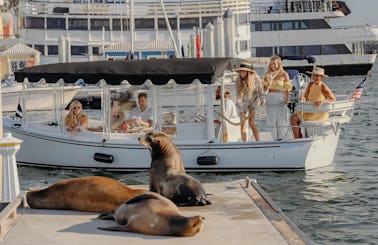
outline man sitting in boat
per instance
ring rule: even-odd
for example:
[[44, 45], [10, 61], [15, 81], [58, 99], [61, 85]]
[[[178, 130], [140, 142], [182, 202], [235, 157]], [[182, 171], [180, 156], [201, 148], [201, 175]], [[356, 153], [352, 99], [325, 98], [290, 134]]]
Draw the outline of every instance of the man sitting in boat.
[[147, 93], [139, 93], [138, 96], [138, 106], [132, 109], [130, 115], [131, 119], [127, 123], [133, 127], [137, 127], [148, 128], [152, 127], [153, 121], [153, 113], [152, 109], [148, 107]]
[[[304, 96], [302, 96], [301, 101], [303, 103], [307, 101], [315, 103], [316, 108], [320, 108], [321, 105], [326, 102], [331, 102], [336, 101], [336, 98], [332, 92], [326, 84], [321, 79], [329, 77], [324, 73], [324, 69], [319, 67], [314, 67], [312, 72], [306, 72], [312, 75], [312, 80], [307, 87], [306, 91]], [[301, 120], [306, 121], [320, 121], [327, 120], [329, 116], [328, 112], [321, 112], [303, 113], [299, 110], [297, 113], [291, 116], [291, 123], [294, 136], [295, 139], [302, 138], [302, 134], [299, 127]]]
[[126, 123], [126, 118], [124, 113], [121, 109], [121, 104], [120, 100], [116, 99], [111, 102], [111, 112], [110, 127], [112, 132], [126, 132], [130, 127], [130, 125]]
[[83, 114], [82, 108], [82, 104], [77, 100], [73, 100], [70, 105], [69, 107], [69, 111], [65, 118], [65, 122], [66, 130], [69, 132], [71, 132], [71, 136], [74, 136], [81, 132], [86, 131], [88, 126], [88, 122], [89, 118], [88, 115]]

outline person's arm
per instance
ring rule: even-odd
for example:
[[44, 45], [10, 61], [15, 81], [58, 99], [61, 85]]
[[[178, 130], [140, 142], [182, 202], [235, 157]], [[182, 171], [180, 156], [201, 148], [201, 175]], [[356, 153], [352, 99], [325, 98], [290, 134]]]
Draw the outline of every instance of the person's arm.
[[323, 88], [324, 92], [323, 92], [326, 98], [327, 103], [328, 102], [332, 102], [336, 101], [336, 98], [332, 91], [331, 91], [327, 85], [323, 83]]
[[289, 76], [287, 72], [284, 72], [284, 80], [283, 89], [284, 87], [285, 95], [284, 104], [287, 104], [289, 100], [289, 95], [292, 88], [292, 87]]
[[305, 93], [304, 97], [302, 94], [301, 102], [303, 103], [307, 101], [310, 91], [310, 89], [313, 83], [311, 82], [310, 82], [307, 87]]

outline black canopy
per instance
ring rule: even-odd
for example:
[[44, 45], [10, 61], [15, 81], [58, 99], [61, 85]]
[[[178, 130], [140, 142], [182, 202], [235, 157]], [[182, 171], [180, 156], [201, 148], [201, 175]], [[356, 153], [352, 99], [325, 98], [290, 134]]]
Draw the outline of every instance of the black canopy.
[[123, 60], [101, 61], [85, 62], [63, 63], [36, 66], [19, 70], [15, 73], [15, 77], [18, 82], [23, 82], [26, 77], [31, 82], [37, 82], [43, 78], [49, 83], [56, 83], [59, 79], [63, 79], [65, 83], [73, 83], [82, 78], [87, 84], [94, 84], [103, 78], [108, 84], [117, 85], [126, 80], [133, 85], [142, 85], [147, 79], [151, 80], [153, 84], [159, 85], [166, 84], [170, 79], [174, 79], [178, 84], [190, 84], [194, 79], [198, 79], [204, 84], [212, 84], [218, 77], [222, 76], [224, 70], [228, 70], [239, 67], [239, 64], [244, 60], [233, 58], [174, 58], [170, 59], [132, 60]]

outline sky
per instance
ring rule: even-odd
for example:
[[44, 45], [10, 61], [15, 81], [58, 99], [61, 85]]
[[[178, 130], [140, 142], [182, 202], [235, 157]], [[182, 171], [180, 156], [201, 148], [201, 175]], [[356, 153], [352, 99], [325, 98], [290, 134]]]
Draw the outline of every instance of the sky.
[[348, 6], [351, 11], [351, 14], [345, 17], [340, 18], [332, 22], [333, 23], [338, 26], [351, 25], [359, 25], [374, 24], [378, 26], [378, 0], [343, 0]]

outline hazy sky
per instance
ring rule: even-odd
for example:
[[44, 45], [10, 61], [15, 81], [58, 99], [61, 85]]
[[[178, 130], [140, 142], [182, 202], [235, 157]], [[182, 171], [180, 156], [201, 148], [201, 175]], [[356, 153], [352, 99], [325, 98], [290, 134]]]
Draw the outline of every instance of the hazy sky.
[[340, 18], [336, 21], [333, 21], [338, 25], [355, 25], [374, 24], [378, 25], [378, 0], [342, 0], [346, 2], [352, 12], [351, 14], [345, 17]]

